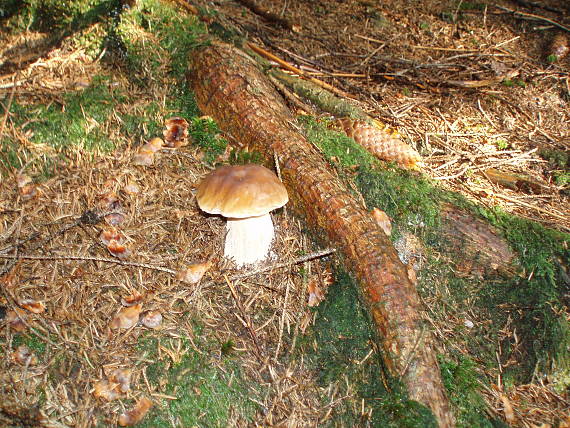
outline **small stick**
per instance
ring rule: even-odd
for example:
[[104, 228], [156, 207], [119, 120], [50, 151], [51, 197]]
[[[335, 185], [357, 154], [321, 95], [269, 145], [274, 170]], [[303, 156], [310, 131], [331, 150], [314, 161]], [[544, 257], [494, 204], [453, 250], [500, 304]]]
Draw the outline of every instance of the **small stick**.
[[276, 62], [284, 68], [298, 75], [306, 78], [310, 81], [320, 86], [325, 89], [347, 98], [352, 98], [351, 95], [323, 81], [307, 75], [303, 71], [271, 53], [260, 47], [248, 41], [247, 46], [255, 52], [269, 60]]
[[[519, 199], [513, 198], [506, 195], [497, 193], [492, 196], [497, 197], [506, 200], [513, 203], [522, 205], [526, 207], [537, 211], [542, 213], [547, 214], [562, 220], [567, 221], [567, 217], [561, 215], [552, 211], [547, 210], [537, 206], [524, 202]], [[564, 226], [563, 227], [568, 230], [568, 227]]]
[[259, 360], [263, 363], [262, 353], [258, 343], [257, 337], [254, 330], [252, 325], [251, 320], [247, 315], [243, 307], [235, 289], [231, 281], [224, 275], [225, 280], [229, 287], [232, 295], [240, 312], [243, 318], [246, 327], [254, 343], [256, 351], [255, 353]]
[[[50, 241], [57, 236], [62, 234], [75, 227], [82, 224], [97, 224], [107, 215], [115, 213], [114, 211], [102, 213], [98, 213], [93, 210], [86, 210], [76, 221], [69, 225], [64, 226], [44, 239], [32, 246], [28, 251], [38, 249]], [[16, 254], [9, 257], [14, 259], [6, 265], [0, 273], [0, 277], [11, 270], [19, 258]], [[33, 238], [26, 238], [19, 244], [15, 243], [8, 247], [2, 249], [0, 252], [8, 251], [13, 248], [18, 248], [21, 243], [29, 240]], [[37, 235], [38, 234], [32, 234], [32, 236]]]
[[[15, 84], [12, 88], [7, 104], [3, 105], [5, 112], [4, 116], [0, 125], [0, 140], [2, 139], [7, 121], [10, 114], [9, 112], [12, 104], [14, 95], [17, 87]], [[8, 168], [9, 162], [0, 162], [3, 169], [10, 173], [10, 169]], [[17, 73], [13, 80], [14, 81], [16, 77], [19, 73]]]
[[562, 15], [563, 11], [559, 9], [538, 3], [538, 2], [522, 0], [512, 0], [520, 4], [523, 6], [531, 8], [539, 8], [552, 12], [557, 13]]
[[291, 262], [286, 262], [262, 267], [258, 269], [241, 274], [235, 275], [229, 278], [234, 281], [238, 279], [241, 279], [274, 269], [278, 269], [292, 266], [298, 264], [303, 263], [332, 254], [332, 253], [336, 252], [336, 248], [330, 248], [320, 251], [314, 252], [296, 259]]
[[296, 74], [300, 75], [304, 75], [303, 71], [278, 57], [262, 48], [248, 41], [247, 46], [260, 55], [268, 59], [277, 63], [286, 69]]
[[528, 18], [541, 21], [547, 22], [565, 31], [570, 32], [570, 28], [563, 25], [555, 21], [545, 17], [538, 15], [522, 12], [521, 12], [504, 7], [497, 5], [492, 5], [501, 10], [509, 12], [516, 16], [523, 18]]
[[[2, 138], [7, 120], [9, 115], [9, 111], [11, 106], [16, 88], [15, 84], [12, 88], [7, 104], [4, 108], [5, 112], [4, 117], [0, 126], [0, 139]], [[14, 80], [15, 78], [17, 76], [14, 76]]]
[[0, 254], [0, 258], [7, 259], [16, 259], [39, 260], [48, 260], [55, 261], [53, 260], [74, 261], [91, 261], [118, 264], [124, 266], [138, 267], [165, 272], [176, 276], [176, 271], [164, 267], [152, 265], [144, 263], [121, 261], [121, 260], [98, 257], [87, 256], [69, 255], [65, 256], [61, 255], [36, 255], [24, 254], [12, 255]]

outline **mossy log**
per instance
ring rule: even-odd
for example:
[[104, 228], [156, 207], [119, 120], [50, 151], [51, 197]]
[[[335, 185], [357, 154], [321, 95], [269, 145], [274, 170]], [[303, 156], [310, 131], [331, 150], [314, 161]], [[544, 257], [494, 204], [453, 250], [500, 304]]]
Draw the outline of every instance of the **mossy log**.
[[416, 290], [408, 277], [406, 267], [401, 263], [391, 242], [359, 200], [352, 196], [325, 161], [318, 150], [308, 142], [295, 125], [295, 119], [276, 90], [259, 69], [254, 60], [241, 51], [223, 43], [214, 43], [193, 53], [191, 80], [198, 104], [204, 113], [212, 116], [226, 133], [241, 143], [260, 151], [269, 159], [276, 155], [280, 164], [283, 178], [295, 207], [305, 214], [309, 222], [325, 230], [330, 240], [343, 253], [347, 268], [357, 277], [361, 293], [374, 322], [380, 338], [385, 366], [393, 376], [401, 378], [411, 398], [429, 407], [433, 412], [440, 427], [454, 427], [454, 420], [443, 385], [433, 345], [433, 336], [421, 315], [421, 304]]

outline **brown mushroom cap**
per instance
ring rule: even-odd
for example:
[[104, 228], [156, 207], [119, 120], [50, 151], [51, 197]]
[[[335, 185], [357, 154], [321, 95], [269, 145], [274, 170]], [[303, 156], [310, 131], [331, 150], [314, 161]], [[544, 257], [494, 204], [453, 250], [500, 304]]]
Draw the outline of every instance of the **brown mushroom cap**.
[[217, 169], [204, 178], [198, 187], [196, 195], [199, 207], [205, 212], [213, 214], [219, 214], [225, 217], [236, 218], [244, 218], [264, 215], [275, 209], [285, 205], [288, 201], [288, 195], [286, 189], [274, 173], [265, 167], [254, 164], [247, 165], [225, 166]]

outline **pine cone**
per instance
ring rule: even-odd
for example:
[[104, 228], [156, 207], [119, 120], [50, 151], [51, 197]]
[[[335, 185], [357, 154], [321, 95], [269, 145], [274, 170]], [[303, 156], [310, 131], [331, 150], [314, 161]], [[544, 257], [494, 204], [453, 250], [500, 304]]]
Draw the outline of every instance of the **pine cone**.
[[421, 157], [418, 152], [402, 141], [396, 132], [386, 127], [372, 125], [362, 120], [357, 120], [346, 118], [335, 120], [334, 124], [346, 133], [350, 137], [376, 157], [383, 160], [396, 162], [402, 167], [410, 169], [416, 169], [417, 163], [421, 161]]

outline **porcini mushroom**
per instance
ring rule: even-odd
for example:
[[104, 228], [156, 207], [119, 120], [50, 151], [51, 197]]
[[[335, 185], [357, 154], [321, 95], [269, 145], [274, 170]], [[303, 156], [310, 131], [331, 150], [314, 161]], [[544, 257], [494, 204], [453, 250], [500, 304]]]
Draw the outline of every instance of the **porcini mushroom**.
[[234, 260], [238, 267], [264, 260], [268, 255], [274, 236], [274, 228], [269, 212], [283, 206], [288, 202], [288, 195], [286, 189], [274, 173], [262, 166], [254, 164], [226, 166], [217, 169], [204, 178], [198, 187], [196, 198], [199, 206], [204, 212], [221, 215], [227, 218], [224, 256]]

